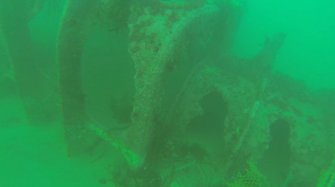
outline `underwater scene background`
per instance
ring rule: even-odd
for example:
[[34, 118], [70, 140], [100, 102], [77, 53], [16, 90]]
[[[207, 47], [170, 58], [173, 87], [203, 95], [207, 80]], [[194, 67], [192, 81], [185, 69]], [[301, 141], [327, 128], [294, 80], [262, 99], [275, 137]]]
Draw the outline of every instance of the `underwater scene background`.
[[112, 187], [335, 187], [335, 126], [334, 122], [335, 90], [335, 2], [328, 0], [312, 1], [262, 0], [30, 0], [0, 0], [0, 187], [70, 186], [91, 187], [107, 186]]

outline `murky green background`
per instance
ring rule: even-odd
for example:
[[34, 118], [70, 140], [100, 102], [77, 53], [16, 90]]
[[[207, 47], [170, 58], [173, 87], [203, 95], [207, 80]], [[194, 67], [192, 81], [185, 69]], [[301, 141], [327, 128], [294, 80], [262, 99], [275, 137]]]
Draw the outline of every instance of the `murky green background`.
[[[62, 23], [65, 22], [66, 0], [0, 0], [0, 187], [72, 186], [89, 187], [101, 186], [142, 187], [146, 186], [197, 187], [240, 187], [245, 186], [258, 187], [333, 187], [335, 183], [334, 115], [335, 97], [335, 2], [328, 0], [311, 1], [265, 0], [244, 1], [234, 0], [233, 5], [243, 7], [238, 25], [229, 36], [229, 49], [223, 48], [220, 54], [214, 52], [218, 45], [202, 46], [202, 39], [208, 37], [202, 26], [205, 22], [190, 26], [195, 37], [190, 39], [185, 35], [172, 59], [176, 58], [175, 62], [167, 65], [160, 84], [164, 89], [156, 99], [160, 104], [151, 122], [157, 126], [152, 133], [155, 142], [149, 150], [148, 165], [135, 169], [127, 164], [113, 138], [125, 139], [127, 131], [136, 122], [137, 112], [135, 105], [138, 91], [135, 87], [137, 78], [144, 74], [137, 69], [129, 45], [136, 39], [129, 37], [128, 26], [122, 27], [124, 23], [122, 6], [131, 5], [149, 7], [154, 4], [155, 0], [130, 1], [115, 9], [106, 7], [114, 0], [101, 1], [107, 6], [99, 6], [94, 15], [88, 18], [84, 16], [78, 22], [70, 20], [70, 26], [90, 22], [82, 31], [88, 33], [82, 48], [80, 74], [86, 108], [84, 120], [95, 125], [85, 137], [83, 143], [89, 142], [83, 153], [76, 155], [70, 153], [64, 122], [64, 88], [60, 83], [61, 76], [59, 43]], [[258, 86], [249, 76], [252, 68], [238, 63], [251, 61], [277, 33], [284, 33], [286, 37], [273, 62], [272, 76], [264, 78], [265, 88]], [[217, 3], [221, 0], [170, 1], [171, 4], [186, 3], [195, 4], [199, 2]], [[241, 125], [227, 125], [236, 113], [230, 111], [238, 111], [241, 116]], [[214, 30], [222, 30], [220, 23], [216, 28], [209, 24], [208, 38]], [[232, 23], [224, 25], [227, 30], [236, 26]], [[263, 75], [268, 72], [256, 71], [256, 75]], [[78, 11], [83, 3], [77, 0]], [[97, 140], [91, 141], [91, 136], [98, 136]], [[250, 97], [252, 102], [248, 108], [247, 102]], [[185, 125], [180, 131], [178, 124]], [[140, 110], [151, 109], [149, 105]], [[242, 119], [246, 113], [248, 120]]]

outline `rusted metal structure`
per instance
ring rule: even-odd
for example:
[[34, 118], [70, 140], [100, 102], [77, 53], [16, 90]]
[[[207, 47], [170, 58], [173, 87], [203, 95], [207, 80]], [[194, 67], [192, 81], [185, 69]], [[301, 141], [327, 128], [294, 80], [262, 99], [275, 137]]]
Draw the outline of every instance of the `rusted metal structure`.
[[[320, 156], [326, 154], [322, 139], [317, 141], [311, 137], [320, 137], [323, 131], [321, 127], [323, 116], [317, 108], [313, 108], [312, 96], [305, 90], [291, 90], [289, 95], [287, 89], [294, 89], [295, 85], [282, 76], [272, 72], [272, 64], [285, 40], [285, 34], [279, 34], [266, 41], [262, 50], [254, 57], [247, 60], [240, 59], [231, 53], [231, 45], [243, 11], [243, 5], [237, 1], [221, 0], [163, 1], [148, 0], [139, 2], [117, 0], [113, 1], [69, 0], [60, 31], [59, 46], [60, 81], [65, 133], [70, 153], [77, 154], [94, 145], [97, 139], [101, 138], [110, 143], [124, 155], [130, 170], [124, 177], [133, 176], [132, 180], [118, 178], [120, 186], [183, 186], [184, 179], [201, 170], [208, 174], [209, 179], [202, 186], [228, 185], [227, 181], [234, 180], [234, 175], [248, 166], [248, 163], [267, 162], [262, 158], [270, 146], [276, 147], [276, 143], [271, 143], [271, 137], [281, 136], [271, 132], [272, 124], [286, 127], [280, 131], [285, 137], [279, 138], [279, 142], [290, 142], [285, 153], [285, 164], [289, 165], [287, 173], [281, 180], [299, 184], [291, 178], [298, 177], [301, 168], [307, 167], [303, 160], [310, 158], [303, 153], [319, 150]], [[97, 16], [112, 26], [113, 30], [125, 29], [129, 37], [129, 54], [135, 65], [133, 103], [133, 108], [131, 116], [131, 125], [126, 129], [127, 137], [121, 140], [102, 130], [89, 119], [85, 110], [85, 96], [81, 79], [81, 58], [88, 33]], [[321, 162], [315, 163], [315, 173], [325, 163]], [[258, 175], [252, 176], [256, 182], [261, 180]], [[296, 159], [292, 164], [288, 160]], [[277, 86], [284, 85], [285, 89]], [[206, 134], [207, 129], [211, 137]]]

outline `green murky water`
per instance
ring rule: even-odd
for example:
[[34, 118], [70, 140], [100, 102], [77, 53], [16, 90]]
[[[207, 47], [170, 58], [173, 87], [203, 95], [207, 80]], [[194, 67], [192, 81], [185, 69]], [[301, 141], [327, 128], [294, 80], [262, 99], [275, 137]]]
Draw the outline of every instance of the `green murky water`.
[[334, 13], [335, 3], [329, 0], [313, 1], [296, 1], [198, 0], [0, 0], [0, 186], [6, 187], [67, 186], [94, 187], [102, 186], [129, 187], [335, 187], [334, 117], [335, 96]]

